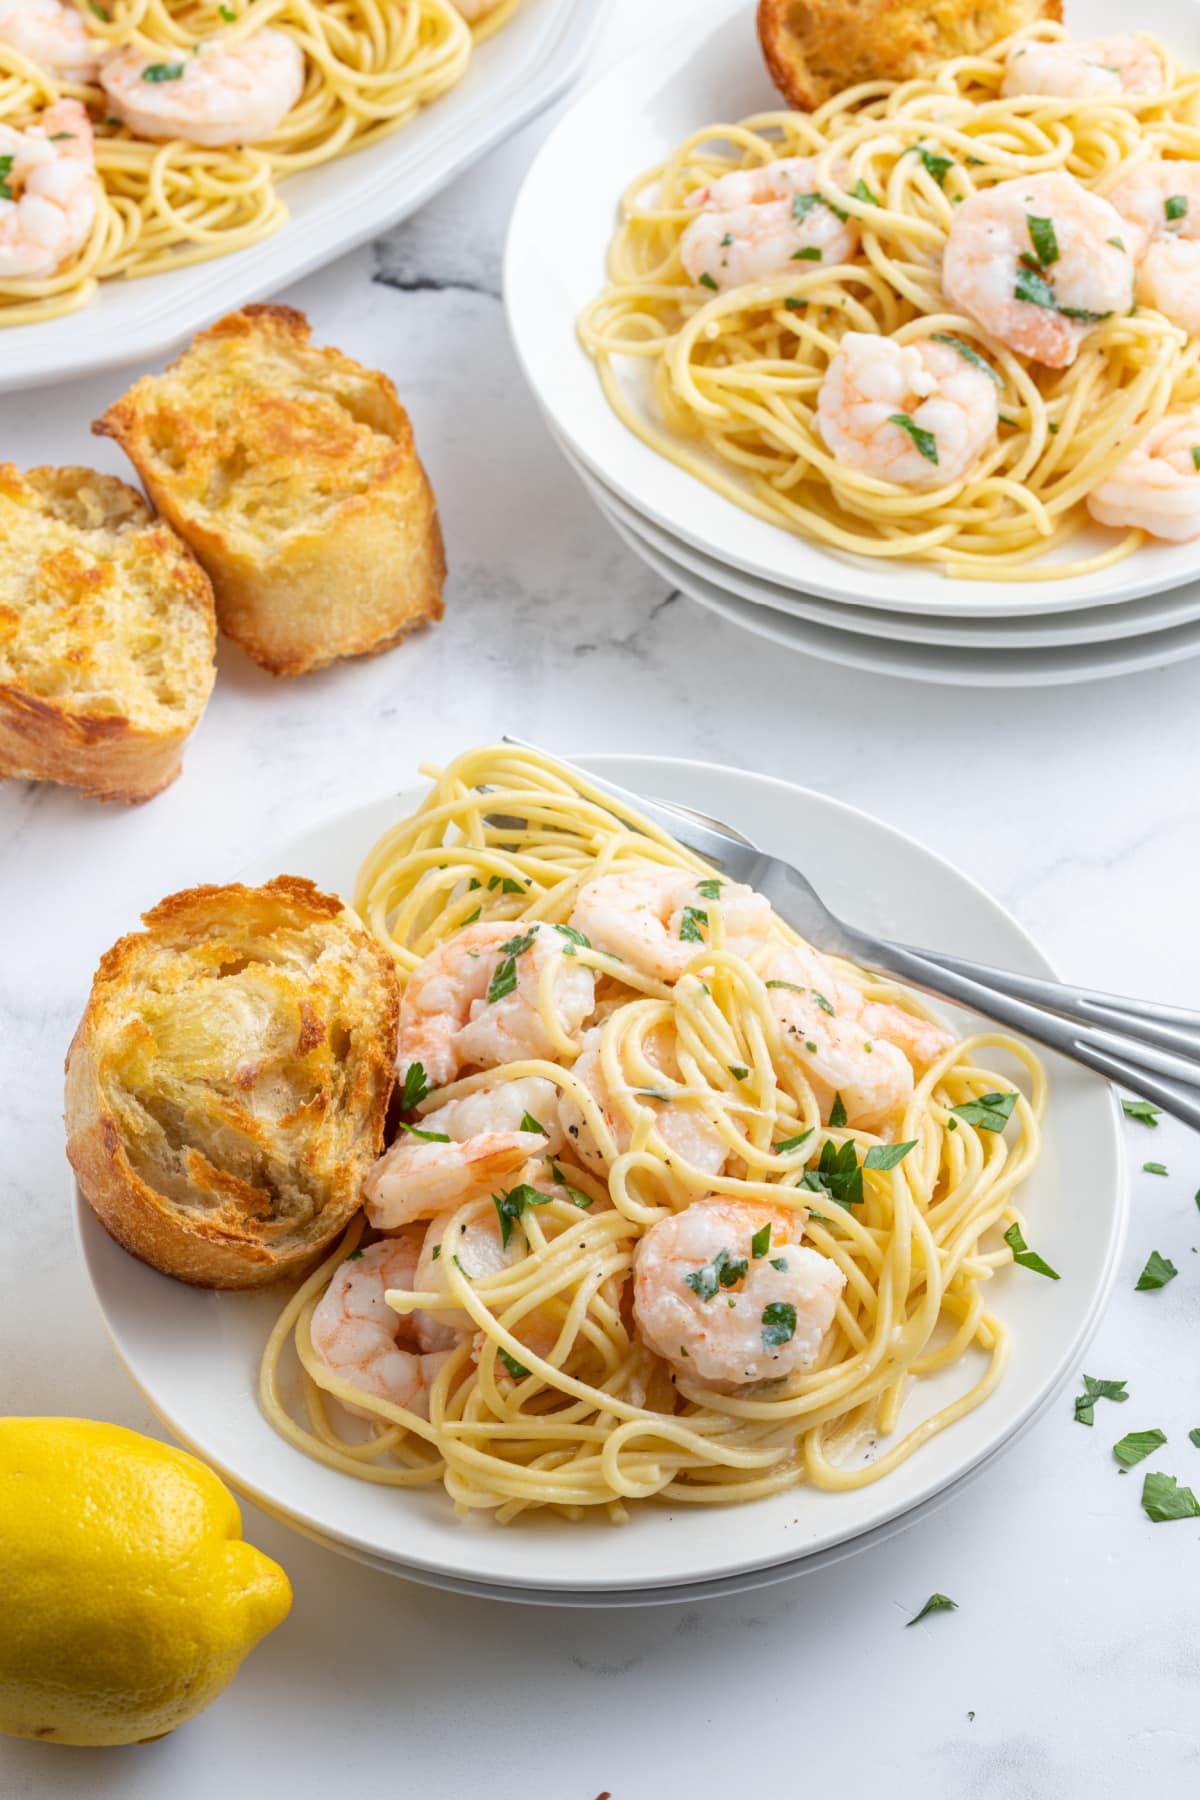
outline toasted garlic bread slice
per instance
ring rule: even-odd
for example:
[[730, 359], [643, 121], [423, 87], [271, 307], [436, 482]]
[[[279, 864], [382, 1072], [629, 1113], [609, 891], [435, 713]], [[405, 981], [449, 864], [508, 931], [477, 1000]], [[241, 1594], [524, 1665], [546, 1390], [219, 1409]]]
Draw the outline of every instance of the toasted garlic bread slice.
[[772, 79], [791, 107], [813, 111], [838, 93], [861, 82], [912, 79], [929, 73], [936, 64], [957, 56], [978, 55], [1003, 38], [1044, 20], [1062, 22], [1062, 0], [759, 0], [758, 33]]
[[184, 743], [199, 721], [213, 685], [215, 628], [211, 584], [196, 560], [165, 522], [154, 519], [142, 496], [120, 480], [81, 468], [36, 468], [22, 475], [12, 464], [0, 464], [0, 775], [76, 785], [98, 796], [140, 802], [177, 778]]
[[198, 556], [213, 581], [220, 629], [274, 674], [298, 675], [341, 657], [383, 650], [418, 625], [441, 618], [445, 564], [435, 501], [415, 447], [410, 423], [390, 381], [330, 348], [314, 347], [306, 316], [284, 306], [250, 306], [206, 330], [162, 375], [144, 377], [93, 426], [95, 432], [115, 438], [134, 463], [156, 505]]
[[67, 1152], [84, 1195], [107, 1230], [133, 1254], [168, 1274], [199, 1285], [227, 1288], [259, 1286], [301, 1270], [337, 1235], [359, 1205], [362, 1180], [382, 1146], [397, 1036], [398, 984], [391, 956], [341, 901], [299, 878], [282, 876], [262, 887], [201, 887], [169, 896], [144, 916], [145, 930], [122, 939], [104, 955], [66, 1061]]

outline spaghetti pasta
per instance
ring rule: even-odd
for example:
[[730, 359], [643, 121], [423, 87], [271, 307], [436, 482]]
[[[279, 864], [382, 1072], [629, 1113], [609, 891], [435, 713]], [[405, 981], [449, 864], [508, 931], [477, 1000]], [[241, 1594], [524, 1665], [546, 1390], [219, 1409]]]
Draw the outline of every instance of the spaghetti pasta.
[[[1076, 360], [1061, 369], [1032, 362], [947, 299], [942, 280], [943, 255], [960, 205], [1004, 182], [1062, 171], [1101, 197], [1154, 158], [1200, 159], [1200, 73], [1181, 69], [1165, 45], [1147, 43], [1163, 63], [1162, 91], [1074, 98], [1004, 92], [1007, 58], [1027, 42], [1063, 40], [1062, 28], [1047, 24], [978, 56], [953, 59], [916, 81], [866, 83], [842, 93], [811, 114], [773, 112], [696, 131], [660, 166], [636, 178], [623, 196], [620, 227], [609, 251], [609, 284], [582, 316], [578, 329], [612, 407], [645, 443], [748, 512], [837, 552], [935, 563], [955, 577], [1047, 580], [1094, 571], [1128, 556], [1145, 538], [1136, 528], [1079, 554], [1058, 555], [1087, 521], [1086, 497], [1171, 409], [1200, 400], [1200, 344], [1145, 304], [1093, 319]], [[839, 461], [818, 428], [817, 397], [844, 335], [879, 333], [906, 347], [939, 337], [995, 376], [999, 393], [1000, 429], [962, 479], [902, 487]], [[808, 248], [766, 278], [725, 285], [687, 271], [680, 247], [702, 193], [721, 177], [791, 157], [816, 159], [815, 193], [797, 198], [829, 206], [859, 234], [860, 250], [835, 265]], [[1023, 263], [1030, 277], [1046, 277], [1029, 243]], [[1039, 304], [1055, 304], [1043, 280]]]
[[[930, 1060], [886, 1122], [856, 1124], [793, 1050], [767, 970], [800, 941], [767, 911], [760, 946], [740, 955], [728, 884], [662, 833], [540, 754], [502, 747], [467, 752], [440, 773], [421, 808], [377, 843], [359, 874], [357, 905], [408, 983], [425, 960], [493, 922], [512, 963], [539, 930], [558, 929], [561, 954], [595, 981], [590, 1077], [575, 1052], [459, 1069], [432, 1095], [417, 1064], [401, 1072], [421, 1159], [438, 1160], [454, 1104], [521, 1085], [538, 1084], [559, 1106], [521, 1124], [550, 1138], [497, 1194], [486, 1180], [419, 1227], [425, 1236], [412, 1288], [386, 1295], [403, 1328], [422, 1318], [456, 1326], [422, 1405], [402, 1406], [368, 1391], [314, 1349], [313, 1316], [362, 1240], [362, 1219], [288, 1302], [264, 1352], [259, 1389], [266, 1416], [285, 1437], [324, 1463], [372, 1482], [403, 1486], [441, 1482], [461, 1514], [482, 1508], [504, 1522], [543, 1507], [577, 1518], [598, 1508], [617, 1521], [637, 1499], [703, 1504], [751, 1500], [803, 1482], [842, 1491], [876, 1481], [985, 1399], [1004, 1375], [1009, 1336], [984, 1299], [989, 1279], [1012, 1260], [1000, 1232], [1020, 1220], [1015, 1193], [1037, 1158], [1045, 1076], [1024, 1044], [989, 1033], [953, 1042], [916, 998], [848, 965], [831, 965], [819, 1012], [832, 1037], [858, 1006], [909, 1040], [930, 1039]], [[734, 1318], [773, 1242], [780, 1270], [801, 1236], [839, 1298], [814, 1358], [783, 1380], [710, 1382], [651, 1349], [641, 1328], [650, 1236], [679, 1215], [723, 1220], [742, 1208], [778, 1229], [755, 1232], [752, 1267], [728, 1254], [683, 1279], [705, 1333]], [[684, 924], [682, 972], [665, 975], [601, 949], [571, 921], [586, 884], [617, 875], [636, 883], [690, 871], [706, 899]], [[928, 1376], [957, 1369], [956, 1395], [931, 1407], [919, 1393]], [[558, 1027], [545, 968], [530, 979], [548, 1038]], [[1014, 1058], [1027, 1092], [990, 1065]], [[865, 1066], [888, 1050], [867, 1038]], [[469, 1253], [485, 1237], [491, 1249], [482, 1264]], [[510, 988], [493, 974], [489, 1003]], [[367, 1419], [356, 1428], [332, 1398]], [[864, 1455], [866, 1438], [894, 1440]]]
[[51, 277], [0, 279], [0, 324], [20, 324], [57, 317], [89, 305], [101, 279], [138, 277], [186, 267], [256, 243], [281, 228], [288, 214], [279, 186], [281, 179], [369, 145], [404, 126], [422, 108], [462, 80], [475, 42], [507, 22], [522, 0], [504, 0], [472, 29], [452, 0], [241, 0], [231, 5], [209, 0], [107, 0], [104, 6], [69, 0], [82, 14], [102, 54], [127, 46], [149, 54], [161, 52], [161, 67], [215, 36], [232, 48], [266, 26], [293, 39], [305, 56], [305, 84], [299, 100], [272, 135], [257, 143], [208, 149], [185, 141], [145, 142], [112, 116], [102, 87], [60, 79], [9, 45], [0, 41], [0, 123], [22, 131], [62, 95], [83, 102], [94, 120], [101, 197], [95, 223], [82, 249]]

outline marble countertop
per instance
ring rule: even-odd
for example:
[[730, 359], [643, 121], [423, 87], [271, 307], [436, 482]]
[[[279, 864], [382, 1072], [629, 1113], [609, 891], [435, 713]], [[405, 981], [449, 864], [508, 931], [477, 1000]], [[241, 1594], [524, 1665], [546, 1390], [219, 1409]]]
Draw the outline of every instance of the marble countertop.
[[[1008, 905], [1066, 975], [1095, 986], [1200, 1004], [1195, 892], [1200, 861], [1200, 663], [1064, 691], [1001, 694], [907, 685], [784, 654], [669, 593], [630, 556], [597, 514], [544, 431], [511, 357], [498, 295], [502, 233], [519, 180], [548, 124], [540, 121], [405, 226], [282, 296], [311, 314], [316, 334], [395, 378], [439, 497], [452, 569], [444, 623], [390, 654], [277, 684], [223, 644], [217, 690], [177, 785], [143, 809], [109, 810], [54, 786], [0, 785], [0, 1169], [0, 1409], [76, 1413], [158, 1430], [105, 1340], [75, 1246], [60, 1119], [61, 1063], [99, 954], [155, 899], [197, 881], [227, 879], [263, 844], [410, 779], [417, 761], [512, 730], [560, 748], [655, 751], [735, 763], [799, 781], [878, 814], [950, 858]], [[727, 1800], [730, 1794], [887, 1793], [993, 1800], [1194, 1793], [1200, 1780], [1200, 1521], [1152, 1526], [1109, 1453], [1122, 1431], [1159, 1424], [1172, 1438], [1163, 1466], [1200, 1487], [1200, 1453], [1185, 1436], [1200, 1420], [1200, 1141], [1165, 1121], [1158, 1130], [1127, 1124], [1134, 1216], [1117, 1293], [1085, 1366], [1128, 1381], [1133, 1403], [1082, 1430], [1067, 1398], [949, 1508], [865, 1555], [750, 1597], [626, 1613], [553, 1612], [459, 1599], [368, 1572], [245, 1508], [246, 1534], [288, 1567], [296, 1608], [217, 1704], [166, 1742], [126, 1751], [83, 1752], [0, 1739], [0, 1796], [190, 1800], [246, 1792], [249, 1768], [297, 1799], [358, 1791], [513, 1800]], [[87, 430], [122, 384], [118, 376], [3, 399], [3, 454], [23, 464], [88, 461], [121, 472], [119, 453]], [[642, 0], [617, 0], [599, 60], [611, 60], [646, 23]], [[1133, 1292], [1151, 1247], [1176, 1261], [1181, 1276], [1160, 1294]], [[904, 1628], [933, 1589], [955, 1597], [959, 1610]], [[689, 20], [687, 0], [660, 0], [654, 19]], [[1168, 1179], [1139, 1172], [1148, 1157], [1168, 1166]]]

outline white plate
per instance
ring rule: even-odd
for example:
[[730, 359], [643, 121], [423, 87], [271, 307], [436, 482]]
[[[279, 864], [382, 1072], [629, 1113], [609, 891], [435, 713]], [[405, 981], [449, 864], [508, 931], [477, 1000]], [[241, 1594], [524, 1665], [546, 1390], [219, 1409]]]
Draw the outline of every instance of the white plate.
[[[920, 613], [1034, 614], [1124, 601], [1186, 583], [1200, 574], [1200, 545], [1149, 545], [1109, 570], [1052, 582], [954, 581], [930, 567], [839, 556], [745, 512], [642, 443], [612, 412], [575, 330], [579, 313], [603, 286], [606, 247], [614, 230], [618, 198], [632, 177], [659, 161], [700, 124], [736, 118], [780, 104], [766, 76], [746, 0], [719, 0], [699, 16], [696, 30], [646, 47], [602, 78], [575, 104], [544, 144], [519, 196], [509, 233], [504, 281], [510, 328], [526, 377], [555, 428], [589, 469], [637, 510], [705, 555], [801, 593], [858, 605]], [[1170, 41], [1183, 55], [1200, 62], [1200, 7], [1195, 0], [1140, 0], [1136, 23]], [[1081, 35], [1130, 29], [1126, 0], [1068, 0], [1067, 23]], [[634, 403], [651, 416], [645, 369], [626, 358], [620, 369]], [[1109, 545], [1113, 537], [1096, 526], [1067, 549], [1075, 557], [1083, 544]]]
[[[631, 1593], [739, 1578], [843, 1550], [936, 1498], [997, 1452], [1075, 1370], [1110, 1290], [1127, 1205], [1115, 1098], [1105, 1083], [1081, 1069], [1051, 1058], [1052, 1101], [1044, 1159], [1022, 1197], [1035, 1245], [1064, 1276], [1054, 1285], [1015, 1269], [996, 1280], [992, 1303], [1013, 1329], [1013, 1359], [1001, 1389], [986, 1403], [877, 1485], [844, 1495], [800, 1489], [738, 1509], [645, 1507], [620, 1531], [594, 1520], [459, 1525], [442, 1492], [380, 1490], [314, 1463], [277, 1437], [257, 1410], [255, 1380], [259, 1351], [280, 1306], [279, 1294], [220, 1294], [189, 1288], [154, 1272], [120, 1250], [79, 1201], [82, 1248], [106, 1322], [131, 1376], [172, 1431], [246, 1494], [299, 1527], [437, 1583], [500, 1585], [514, 1597]], [[957, 871], [895, 830], [829, 798], [743, 771], [659, 758], [605, 757], [588, 759], [620, 783], [715, 813], [811, 870], [832, 904], [874, 931], [1040, 974], [1053, 973], [1034, 945], [998, 904]], [[414, 790], [353, 811], [258, 859], [244, 877], [256, 881], [287, 870], [349, 894], [360, 861], [377, 836], [420, 798]], [[942, 1399], [932, 1382], [905, 1412], [905, 1424]], [[1081, 1228], [1078, 1195], [1087, 1194], [1086, 1228]]]
[[220, 314], [277, 291], [413, 213], [465, 169], [559, 97], [583, 69], [602, 24], [608, 0], [527, 0], [510, 23], [479, 47], [462, 82], [391, 137], [356, 154], [286, 179], [280, 187], [291, 217], [279, 232], [257, 245], [191, 268], [137, 280], [104, 282], [93, 304], [79, 313], [33, 325], [0, 329], [0, 391], [63, 380], [99, 370], [159, 358]]
[[1160, 667], [1200, 655], [1200, 622], [1092, 644], [1057, 644], [1042, 649], [980, 650], [903, 641], [897, 636], [886, 643], [848, 628], [828, 627], [740, 598], [658, 550], [598, 501], [618, 535], [660, 578], [721, 617], [783, 647], [855, 669], [941, 685], [999, 688], [1053, 687], [1103, 679]]
[[849, 609], [836, 602], [801, 595], [716, 562], [646, 519], [586, 469], [560, 439], [560, 448], [601, 511], [614, 523], [678, 566], [733, 597], [845, 633], [970, 650], [1043, 649], [1133, 637], [1200, 620], [1200, 581], [1130, 602], [1031, 617], [1001, 618], [948, 615], [931, 618], [861, 607]]

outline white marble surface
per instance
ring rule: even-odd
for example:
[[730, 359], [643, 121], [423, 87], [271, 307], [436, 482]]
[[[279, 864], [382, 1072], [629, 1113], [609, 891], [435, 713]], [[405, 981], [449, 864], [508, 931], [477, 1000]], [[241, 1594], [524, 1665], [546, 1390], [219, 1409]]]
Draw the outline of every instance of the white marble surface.
[[[349, 258], [285, 297], [310, 312], [318, 334], [395, 377], [441, 500], [452, 570], [445, 623], [392, 654], [279, 685], [223, 646], [218, 689], [177, 786], [140, 811], [108, 811], [55, 787], [0, 786], [0, 1169], [0, 1407], [9, 1412], [86, 1414], [156, 1431], [103, 1337], [75, 1248], [60, 1123], [61, 1061], [99, 954], [149, 902], [196, 880], [228, 878], [257, 846], [409, 778], [415, 761], [512, 728], [564, 749], [613, 748], [705, 756], [800, 780], [884, 816], [957, 862], [1010, 906], [1067, 974], [1093, 984], [1200, 1005], [1195, 919], [1200, 827], [1196, 789], [1200, 664], [1088, 688], [1004, 696], [894, 684], [787, 656], [670, 596], [617, 544], [551, 446], [513, 368], [497, 295], [504, 220], [544, 123], [527, 132], [384, 244]], [[1083, 1800], [1155, 1791], [1170, 1800], [1200, 1783], [1200, 1521], [1152, 1526], [1139, 1510], [1140, 1478], [1118, 1476], [1109, 1447], [1125, 1430], [1161, 1425], [1172, 1441], [1157, 1463], [1200, 1488], [1198, 1336], [1200, 1329], [1200, 1143], [1179, 1128], [1126, 1126], [1131, 1162], [1164, 1161], [1169, 1179], [1134, 1173], [1134, 1222], [1117, 1293], [1086, 1368], [1130, 1381], [1131, 1403], [1099, 1408], [1092, 1432], [1073, 1423], [1069, 1398], [950, 1509], [864, 1556], [760, 1595], [638, 1613], [556, 1613], [462, 1600], [378, 1576], [311, 1545], [247, 1507], [246, 1533], [287, 1565], [297, 1593], [294, 1612], [209, 1713], [162, 1744], [88, 1753], [0, 1740], [0, 1795], [184, 1800], [270, 1788], [304, 1799], [338, 1791], [519, 1800], [657, 1800], [821, 1793]], [[119, 385], [106, 380], [0, 402], [1, 454], [16, 460], [122, 462], [86, 430]], [[1180, 1278], [1159, 1295], [1132, 1286], [1152, 1246], [1179, 1264]], [[604, 56], [647, 27], [642, 0], [617, 0]], [[907, 1632], [905, 1621], [936, 1588], [960, 1606]], [[688, 18], [687, 0], [661, 0], [654, 17]]]

